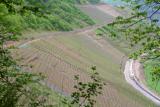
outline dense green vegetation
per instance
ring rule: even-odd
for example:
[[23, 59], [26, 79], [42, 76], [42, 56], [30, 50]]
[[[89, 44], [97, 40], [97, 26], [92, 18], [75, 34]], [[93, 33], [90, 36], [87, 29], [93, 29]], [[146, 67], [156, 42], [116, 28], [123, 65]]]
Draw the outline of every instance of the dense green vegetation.
[[[84, 14], [71, 3], [66, 3], [66, 1], [52, 0], [45, 1], [41, 0], [35, 1], [37, 0], [32, 0], [20, 1], [22, 2], [12, 0], [11, 1], [4, 3], [6, 2], [1, 1], [0, 7], [1, 15], [0, 23], [6, 26], [8, 31], [13, 32], [19, 32], [30, 28], [33, 29], [53, 30], [60, 30], [64, 31], [71, 30], [76, 28], [83, 27], [89, 25], [93, 25], [94, 23], [89, 17]], [[34, 10], [34, 12], [32, 11], [30, 10]]]
[[[148, 66], [144, 66], [146, 72], [148, 85], [155, 88], [155, 83], [157, 85], [159, 85], [160, 71], [160, 65], [159, 67], [160, 61], [159, 62], [160, 56], [160, 32], [160, 28], [157, 24], [159, 21], [158, 13], [160, 9], [159, 1], [153, 0], [144, 0], [143, 2], [137, 1], [127, 0], [123, 0], [129, 3], [129, 7], [131, 7], [133, 11], [131, 13], [130, 17], [125, 18], [123, 17], [117, 17], [117, 20], [114, 22], [108, 25], [101, 28], [97, 29], [96, 33], [100, 36], [105, 36], [109, 33], [110, 36], [113, 37], [120, 39], [123, 39], [128, 45], [129, 46], [133, 48], [138, 47], [138, 48], [130, 57], [135, 58], [133, 59], [142, 58], [139, 56], [143, 56], [142, 60], [140, 61], [143, 61], [145, 65], [149, 65]], [[149, 60], [152, 60], [151, 63], [147, 63], [145, 62]], [[152, 10], [151, 12], [148, 10]], [[156, 86], [156, 87], [160, 87], [158, 86]], [[157, 61], [158, 59], [158, 63]], [[152, 83], [151, 81], [152, 79]]]
[[1, 34], [0, 40], [1, 38], [0, 45], [0, 107], [12, 107], [27, 106], [32, 107], [39, 106], [43, 106], [48, 105], [47, 103], [48, 95], [49, 95], [47, 91], [43, 91], [41, 90], [37, 87], [33, 87], [33, 86], [38, 85], [40, 85], [40, 80], [43, 80], [43, 76], [42, 76], [39, 74], [33, 74], [21, 71], [21, 66], [17, 65], [10, 55], [10, 51], [9, 53], [8, 49], [4, 48], [4, 43], [9, 40], [14, 40], [14, 34], [11, 35], [11, 34], [7, 32], [7, 28], [6, 30], [2, 25], [0, 28], [0, 36]]
[[76, 28], [80, 28], [89, 25], [93, 25], [94, 23], [89, 17], [82, 13], [79, 9], [75, 7], [73, 3], [57, 0], [5, 0], [1, 0], [0, 3], [0, 107], [13, 107], [26, 106], [30, 107], [45, 106], [52, 106], [58, 100], [54, 100], [50, 103], [48, 103], [48, 99], [50, 99], [50, 95], [58, 96], [53, 93], [49, 93], [52, 91], [49, 91], [41, 85], [41, 80], [43, 80], [43, 76], [40, 74], [32, 74], [21, 70], [21, 68], [12, 57], [8, 48], [5, 47], [5, 43], [9, 41], [13, 41], [18, 40], [18, 36], [20, 36], [22, 32], [30, 29], [37, 30], [55, 30], [66, 31], [71, 30]]
[[[158, 77], [159, 75], [158, 73], [157, 79], [154, 75], [153, 77], [153, 74], [151, 74], [151, 71], [153, 71], [157, 68], [155, 67], [159, 67], [160, 66], [159, 61], [160, 60], [149, 60], [144, 63], [144, 69], [145, 67], [144, 71], [145, 69], [145, 75], [147, 79], [147, 85], [152, 89], [157, 90], [155, 91], [160, 92], [160, 84], [159, 80], [160, 78]], [[152, 80], [155, 79], [154, 81]], [[155, 78], [153, 78], [154, 76]]]

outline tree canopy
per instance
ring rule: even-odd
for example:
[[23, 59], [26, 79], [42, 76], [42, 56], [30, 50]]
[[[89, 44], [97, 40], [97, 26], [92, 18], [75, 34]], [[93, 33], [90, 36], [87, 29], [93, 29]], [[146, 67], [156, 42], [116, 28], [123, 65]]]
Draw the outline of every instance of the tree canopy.
[[142, 61], [146, 62], [147, 61], [151, 60], [152, 61], [158, 62], [157, 64], [152, 66], [152, 68], [150, 72], [152, 75], [153, 80], [155, 80], [155, 76], [156, 78], [160, 78], [159, 74], [160, 70], [159, 71], [160, 65], [160, 28], [159, 24], [160, 20], [160, 14], [159, 16], [160, 10], [160, 1], [158, 0], [121, 0], [127, 2], [127, 3], [122, 6], [123, 9], [127, 9], [130, 10], [128, 14], [128, 15], [122, 17], [122, 16], [117, 17], [115, 21], [114, 22], [102, 27], [97, 30], [100, 31], [96, 34], [103, 36], [104, 35], [106, 35], [106, 31], [111, 37], [119, 38], [123, 38], [124, 41], [128, 43], [132, 48], [134, 47], [138, 47], [136, 51], [130, 55], [130, 58], [136, 59], [141, 57], [144, 56]]

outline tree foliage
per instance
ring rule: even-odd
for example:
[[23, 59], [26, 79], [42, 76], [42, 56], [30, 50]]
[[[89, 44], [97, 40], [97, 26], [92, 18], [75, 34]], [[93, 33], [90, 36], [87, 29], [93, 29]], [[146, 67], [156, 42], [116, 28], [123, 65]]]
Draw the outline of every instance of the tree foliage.
[[40, 85], [41, 87], [41, 81], [43, 80], [43, 76], [40, 74], [34, 74], [24, 71], [22, 71], [22, 67], [17, 64], [10, 54], [10, 50], [4, 45], [9, 41], [16, 41], [20, 38], [19, 37], [23, 31], [30, 28], [35, 30], [39, 29], [46, 30], [58, 30], [65, 31], [72, 30], [75, 26], [76, 28], [81, 27], [83, 27], [87, 25], [93, 25], [94, 23], [89, 17], [84, 14], [77, 8], [75, 6], [73, 3], [64, 1], [62, 0], [0, 0], [0, 107], [19, 107], [19, 106], [23, 107], [27, 106], [28, 107], [42, 107], [51, 106], [53, 105], [48, 105], [47, 101], [48, 99], [48, 92], [38, 89], [38, 87], [33, 87], [36, 85]]
[[[121, 16], [117, 17], [115, 21], [102, 28], [98, 29], [99, 32], [96, 34], [101, 35], [103, 35], [105, 31], [109, 32], [109, 33], [112, 37], [125, 38], [132, 48], [137, 46], [140, 48], [132, 54], [131, 55], [130, 57], [136, 59], [145, 54], [145, 60], [143, 61], [152, 60], [159, 60], [160, 58], [160, 25], [159, 27], [160, 17], [159, 13], [160, 11], [160, 1], [158, 0], [121, 0], [127, 2], [128, 3], [124, 5], [123, 8], [131, 8], [131, 10], [128, 16], [124, 17]], [[159, 73], [158, 75], [160, 66], [156, 67], [153, 66], [153, 72], [151, 72], [153, 75], [153, 80], [155, 81], [159, 80], [160, 76]]]
[[92, 72], [93, 70], [92, 76], [91, 74], [89, 82], [82, 82], [80, 79], [79, 75], [75, 75], [75, 79], [76, 83], [74, 86], [75, 91], [71, 94], [71, 101], [67, 102], [67, 100], [64, 100], [64, 103], [69, 105], [70, 106], [77, 105], [75, 106], [82, 107], [94, 107], [96, 103], [96, 99], [97, 101], [96, 97], [101, 94], [102, 94], [103, 88], [105, 84], [103, 80], [101, 78], [97, 72], [95, 72], [96, 68], [96, 66], [92, 67]]
[[47, 94], [44, 90], [44, 92], [41, 92], [38, 88], [34, 88], [33, 89], [32, 84], [40, 84], [40, 82], [39, 81], [43, 79], [43, 76], [29, 73], [21, 71], [21, 66], [17, 65], [16, 63], [10, 55], [10, 53], [8, 49], [6, 48], [4, 48], [4, 43], [7, 41], [11, 40], [15, 40], [17, 38], [11, 37], [15, 35], [12, 34], [7, 32], [6, 28], [5, 28], [2, 26], [0, 26], [0, 67], [0, 107], [13, 107], [24, 106], [35, 107], [39, 106], [43, 106], [47, 105], [45, 103], [47, 100]]
[[17, 32], [25, 30], [29, 28], [34, 29], [53, 30], [57, 30], [66, 31], [71, 30], [76, 28], [80, 28], [89, 25], [93, 25], [94, 23], [88, 16], [83, 13], [77, 8], [76, 8], [74, 4], [70, 2], [57, 0], [1, 0], [0, 2], [1, 8], [2, 10], [6, 9], [8, 12], [8, 14], [4, 14], [3, 17], [1, 15], [0, 20], [0, 24], [7, 25], [8, 29], [8, 30], [12, 31]]
[[151, 71], [152, 76], [152, 80], [156, 82], [157, 83], [155, 88], [156, 88], [160, 80], [160, 69], [159, 65], [155, 65], [153, 68], [152, 73]]

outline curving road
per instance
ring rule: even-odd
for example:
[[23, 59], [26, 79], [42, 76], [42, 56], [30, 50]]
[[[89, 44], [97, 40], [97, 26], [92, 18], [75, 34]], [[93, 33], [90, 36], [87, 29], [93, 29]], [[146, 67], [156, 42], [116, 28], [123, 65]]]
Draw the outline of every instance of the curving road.
[[135, 61], [131, 59], [127, 61], [125, 67], [124, 73], [126, 81], [131, 85], [138, 91], [140, 92], [149, 99], [151, 100], [156, 104], [160, 106], [160, 98], [155, 94], [148, 89], [145, 85], [141, 84], [135, 76], [134, 71], [134, 67], [133, 69], [134, 65], [133, 67], [134, 62]]

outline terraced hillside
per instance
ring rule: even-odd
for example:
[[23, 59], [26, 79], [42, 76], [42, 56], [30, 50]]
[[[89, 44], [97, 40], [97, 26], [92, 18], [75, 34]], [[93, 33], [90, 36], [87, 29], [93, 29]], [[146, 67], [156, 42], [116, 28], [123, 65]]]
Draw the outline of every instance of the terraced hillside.
[[96, 99], [98, 100], [97, 107], [146, 107], [146, 103], [150, 107], [155, 106], [138, 93], [133, 90], [130, 86], [128, 86], [123, 78], [123, 75], [120, 69], [121, 58], [125, 55], [119, 51], [107, 42], [102, 40], [97, 40], [95, 37], [91, 36], [92, 32], [74, 32], [57, 34], [56, 36], [53, 34], [48, 35], [48, 37], [39, 39], [22, 46], [14, 52], [15, 57], [24, 59], [20, 63], [23, 65], [29, 65], [24, 68], [25, 70], [36, 73], [40, 73], [44, 74], [47, 78], [46, 77], [45, 83], [51, 88], [57, 91], [66, 95], [70, 94], [73, 90], [74, 81], [73, 79], [74, 75], [79, 74], [82, 81], [88, 81], [88, 76], [91, 72], [90, 73], [90, 68], [93, 64], [97, 66], [97, 70], [100, 74], [102, 78], [106, 81], [107, 84], [103, 91], [103, 95], [100, 96]]
[[[16, 49], [12, 52], [15, 59], [23, 59], [18, 63], [23, 66], [23, 70], [35, 73], [41, 73], [47, 77], [44, 82], [48, 87], [52, 89], [58, 93], [65, 95], [63, 96], [68, 96], [74, 90], [72, 86], [76, 83], [73, 79], [75, 75], [79, 74], [82, 81], [88, 81], [88, 77], [91, 72], [90, 69], [93, 65], [97, 66], [97, 70], [100, 74], [101, 78], [103, 78], [107, 85], [105, 87], [103, 91], [103, 95], [98, 96], [97, 101], [96, 107], [157, 107], [153, 104], [142, 95], [134, 90], [131, 86], [128, 85], [124, 79], [123, 74], [123, 68], [122, 66], [125, 62], [125, 54], [117, 49], [115, 46], [111, 45], [109, 39], [108, 41], [101, 38], [96, 37], [94, 32], [91, 31], [100, 26], [91, 26], [88, 28], [84, 28], [84, 29], [67, 32], [59, 32], [53, 33], [53, 32], [37, 34], [36, 35], [32, 34], [31, 36], [27, 35], [27, 37], [34, 39], [20, 45], [18, 49]], [[97, 24], [105, 24], [111, 22], [116, 17], [108, 13], [101, 10], [100, 7], [94, 7], [90, 5], [87, 5], [80, 7], [84, 12], [86, 8], [90, 10], [85, 12], [97, 21], [101, 21]], [[103, 16], [94, 15], [93, 11], [98, 13]]]

